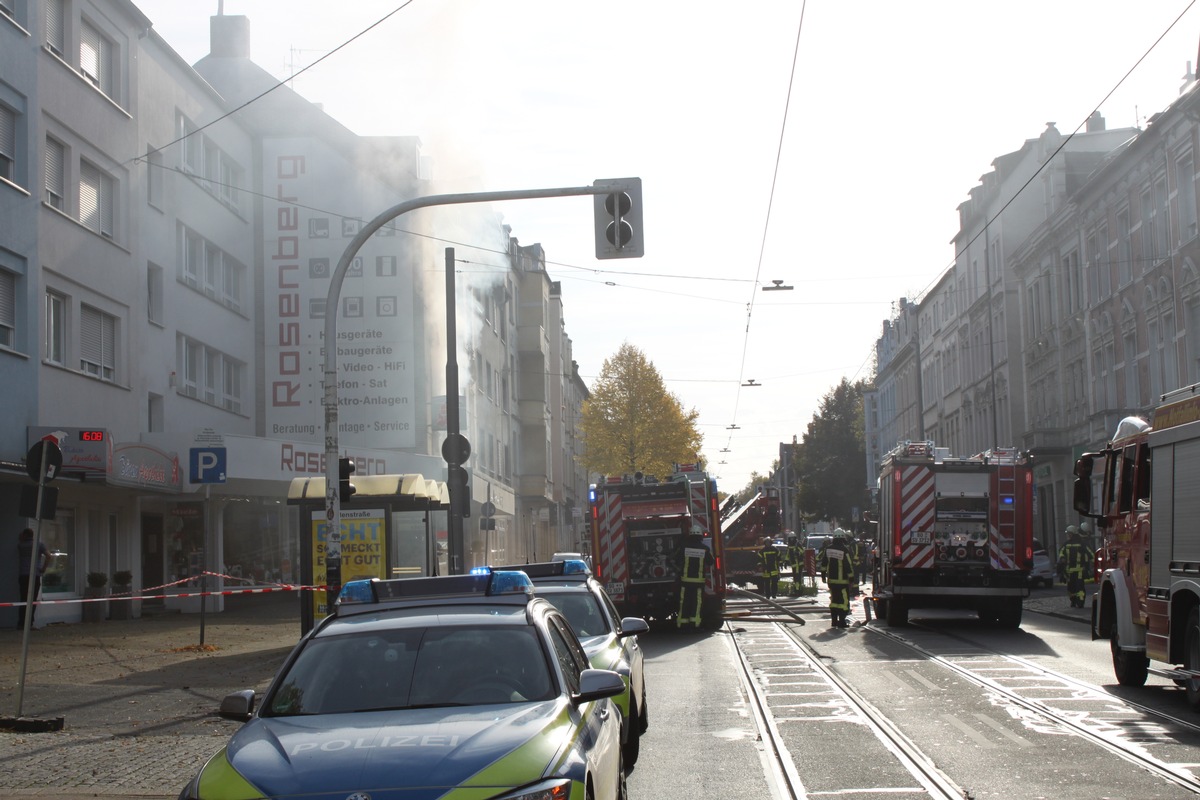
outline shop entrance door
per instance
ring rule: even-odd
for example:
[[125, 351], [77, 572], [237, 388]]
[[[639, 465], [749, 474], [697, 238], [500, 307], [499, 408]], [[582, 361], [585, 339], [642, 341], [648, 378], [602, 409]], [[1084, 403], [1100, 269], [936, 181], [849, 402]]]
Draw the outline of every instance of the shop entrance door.
[[[161, 587], [164, 582], [164, 556], [163, 543], [164, 524], [162, 515], [143, 514], [141, 518], [141, 550], [142, 588]], [[143, 601], [143, 608], [149, 607], [162, 608], [164, 604], [162, 598]], [[163, 594], [163, 589], [157, 589], [153, 594]]]

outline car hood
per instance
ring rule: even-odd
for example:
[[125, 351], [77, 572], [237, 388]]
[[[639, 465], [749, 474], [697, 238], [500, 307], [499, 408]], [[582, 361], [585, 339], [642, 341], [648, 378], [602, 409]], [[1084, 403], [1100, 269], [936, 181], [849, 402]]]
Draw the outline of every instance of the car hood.
[[224, 753], [230, 767], [265, 796], [275, 798], [302, 796], [307, 800], [345, 800], [354, 793], [368, 793], [373, 800], [439, 798], [456, 786], [488, 787], [488, 791], [475, 793], [488, 796], [550, 775], [575, 727], [569, 719], [575, 712], [564, 700], [480, 707], [463, 710], [440, 708], [311, 716], [254, 718], [232, 737]]

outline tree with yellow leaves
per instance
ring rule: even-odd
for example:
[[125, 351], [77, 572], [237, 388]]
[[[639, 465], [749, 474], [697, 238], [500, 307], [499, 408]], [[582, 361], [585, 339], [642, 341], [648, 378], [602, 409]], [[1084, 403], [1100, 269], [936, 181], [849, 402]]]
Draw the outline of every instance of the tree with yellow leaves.
[[694, 409], [685, 412], [679, 399], [666, 390], [661, 374], [638, 348], [625, 341], [612, 357], [606, 359], [588, 400], [583, 403], [581, 425], [585, 439], [584, 466], [590, 471], [608, 475], [622, 475], [640, 472], [662, 478], [671, 473], [674, 464], [699, 462], [702, 437], [696, 426], [698, 412]]

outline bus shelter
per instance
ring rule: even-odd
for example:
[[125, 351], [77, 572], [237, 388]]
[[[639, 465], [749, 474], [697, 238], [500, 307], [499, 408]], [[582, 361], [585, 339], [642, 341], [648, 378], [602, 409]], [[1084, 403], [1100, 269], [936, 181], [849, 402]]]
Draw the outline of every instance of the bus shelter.
[[[341, 504], [341, 526], [342, 582], [371, 578], [413, 577], [437, 575], [445, 559], [438, 542], [444, 542], [448, 523], [449, 495], [446, 483], [425, 478], [419, 474], [391, 474], [354, 477], [355, 492], [349, 500]], [[292, 479], [287, 504], [299, 506], [300, 580], [304, 586], [326, 586], [325, 550], [328, 525], [325, 516], [325, 480], [323, 476]], [[303, 634], [328, 613], [326, 591], [301, 592], [301, 624]]]

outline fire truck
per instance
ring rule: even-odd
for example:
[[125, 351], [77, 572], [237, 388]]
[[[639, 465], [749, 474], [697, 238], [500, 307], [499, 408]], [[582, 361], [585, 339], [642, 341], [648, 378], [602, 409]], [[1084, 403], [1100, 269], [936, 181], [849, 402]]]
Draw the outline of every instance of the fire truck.
[[687, 534], [699, 533], [714, 559], [707, 571], [701, 613], [703, 628], [714, 630], [721, 626], [724, 616], [726, 591], [723, 544], [721, 538], [716, 482], [694, 464], [682, 464], [665, 481], [638, 474], [622, 477], [611, 477], [589, 487], [594, 571], [622, 615], [643, 617], [649, 621], [666, 622], [678, 614], [680, 598], [679, 570]]
[[911, 608], [975, 609], [981, 620], [1012, 628], [1020, 627], [1024, 600], [1029, 594], [1028, 574], [1032, 564], [1033, 478], [1029, 460], [1012, 448], [997, 448], [969, 457], [954, 457], [930, 441], [901, 443], [882, 459], [879, 482], [879, 551], [874, 574], [874, 599], [879, 616], [893, 626], [905, 625]]
[[757, 493], [750, 501], [732, 510], [722, 518], [721, 525], [726, 557], [726, 575], [728, 580], [741, 584], [758, 582], [758, 555], [762, 548], [762, 539], [766, 537], [777, 538], [781, 533], [780, 491], [777, 487], [760, 486]]
[[[1200, 709], [1200, 514], [1200, 383], [1164, 395], [1149, 422], [1133, 416], [1119, 422], [1114, 437], [1100, 453], [1084, 453], [1075, 464], [1074, 508], [1082, 515], [1097, 520], [1101, 542], [1096, 554], [1096, 589], [1092, 598], [1092, 638], [1109, 640], [1115, 676], [1122, 686], [1142, 686], [1150, 673], [1173, 680], [1184, 688], [1190, 707]], [[1150, 661], [1179, 666], [1169, 669], [1150, 668]]]

